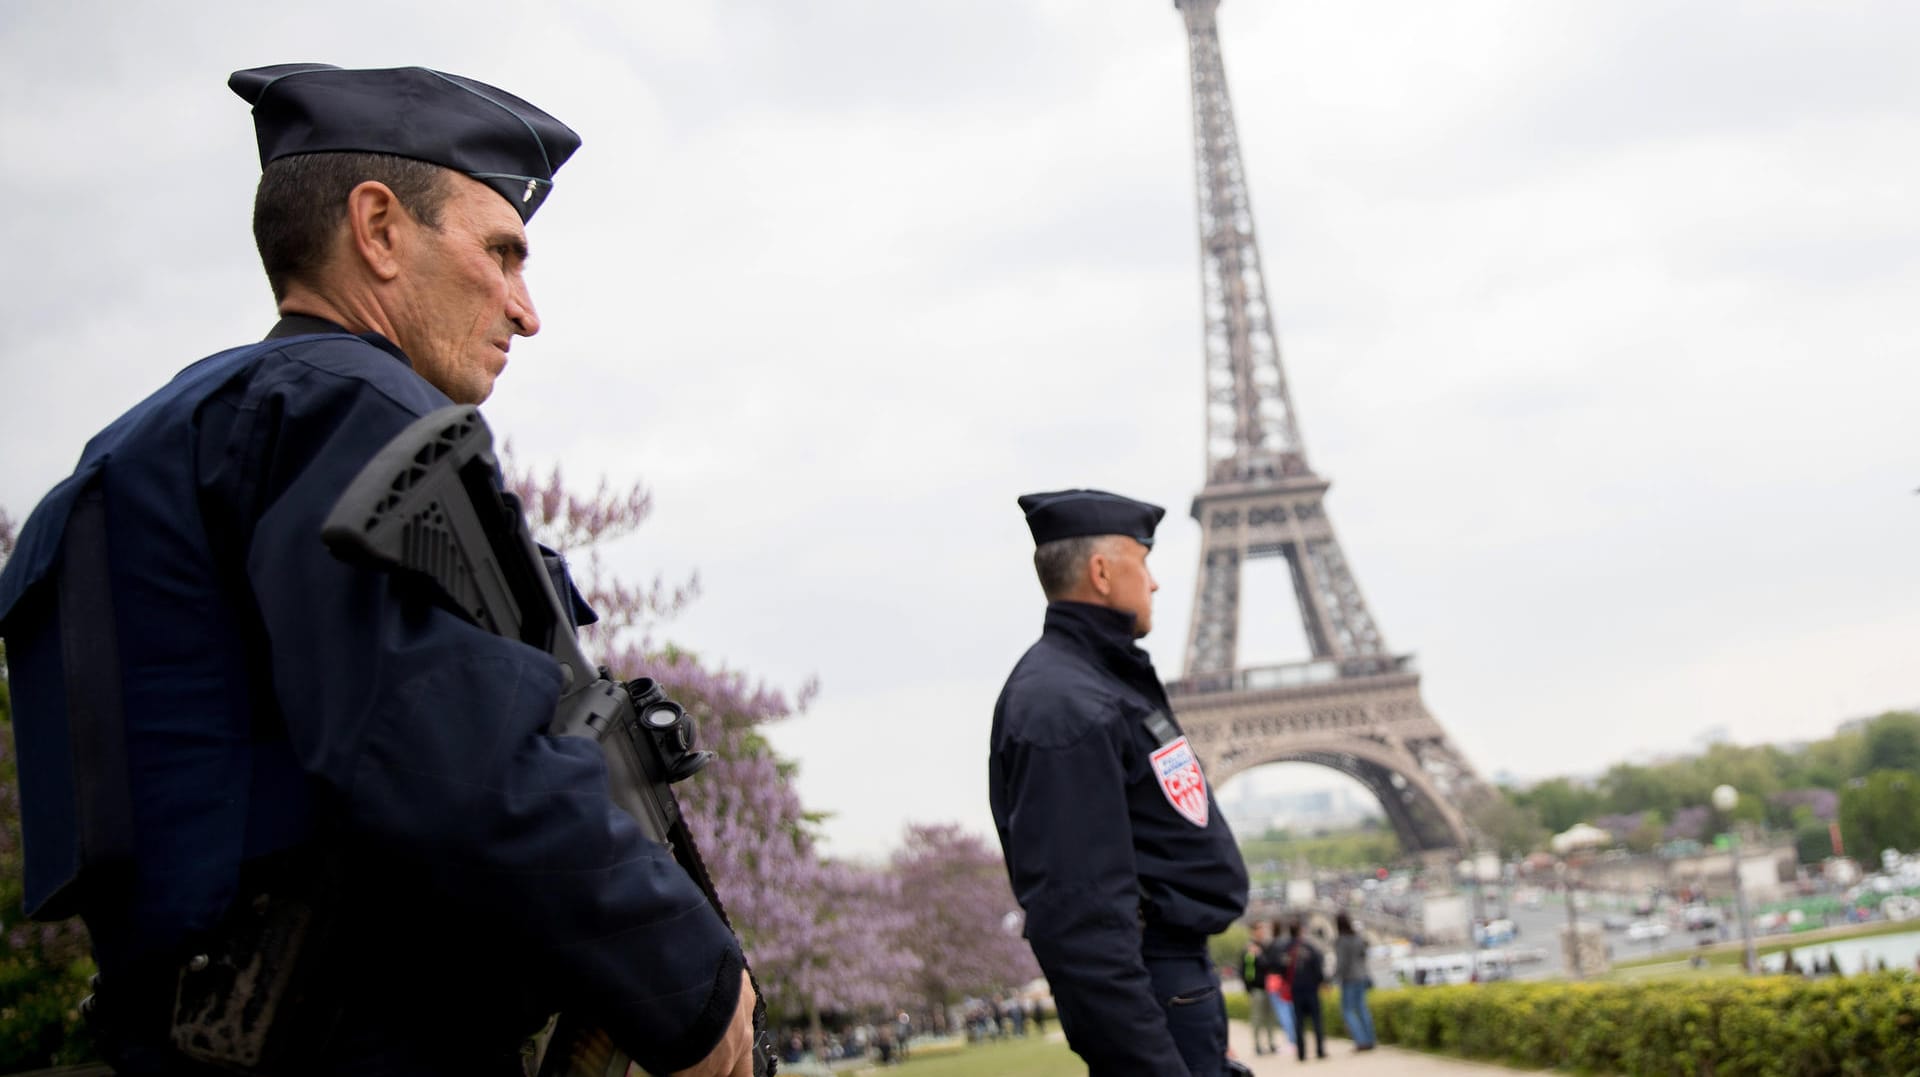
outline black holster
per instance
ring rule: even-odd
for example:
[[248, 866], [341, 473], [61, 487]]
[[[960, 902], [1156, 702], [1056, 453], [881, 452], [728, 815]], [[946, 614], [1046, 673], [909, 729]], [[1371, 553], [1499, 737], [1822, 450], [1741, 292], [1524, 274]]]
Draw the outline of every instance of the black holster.
[[192, 946], [177, 968], [169, 1039], [176, 1050], [191, 1059], [227, 1070], [278, 1077], [293, 1077], [319, 1058], [339, 1021], [345, 999], [329, 953], [340, 910], [339, 866], [335, 858], [307, 852], [248, 869], [241, 894], [217, 927]]

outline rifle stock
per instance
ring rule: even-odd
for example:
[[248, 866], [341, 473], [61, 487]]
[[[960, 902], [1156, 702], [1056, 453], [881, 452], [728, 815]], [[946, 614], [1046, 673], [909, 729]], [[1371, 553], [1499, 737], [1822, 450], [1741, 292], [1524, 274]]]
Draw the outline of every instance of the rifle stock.
[[[480, 627], [545, 651], [561, 665], [565, 681], [549, 733], [594, 739], [606, 754], [611, 798], [637, 821], [645, 836], [667, 847], [725, 921], [725, 913], [669, 784], [690, 776], [712, 758], [692, 749], [692, 720], [649, 679], [622, 684], [589, 661], [573, 633], [572, 621], [521, 514], [501, 490], [490, 430], [476, 408], [455, 404], [417, 420], [376, 454], [337, 501], [323, 527], [322, 538], [335, 555], [350, 562], [403, 575], [427, 585], [440, 604]], [[629, 1061], [602, 1031], [563, 1013], [549, 1039], [540, 1066], [541, 1077], [622, 1077]], [[775, 1061], [761, 997], [754, 1010], [756, 1077], [772, 1077]]]

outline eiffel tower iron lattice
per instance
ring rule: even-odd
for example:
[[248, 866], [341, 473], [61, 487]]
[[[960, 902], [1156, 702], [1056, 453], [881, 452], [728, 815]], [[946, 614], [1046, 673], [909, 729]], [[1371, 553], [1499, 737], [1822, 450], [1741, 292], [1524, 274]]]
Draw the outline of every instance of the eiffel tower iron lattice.
[[[1389, 651], [1337, 540], [1323, 502], [1330, 484], [1311, 469], [1286, 381], [1264, 279], [1216, 24], [1217, 0], [1173, 0], [1185, 22], [1190, 52], [1203, 301], [1207, 437], [1206, 484], [1191, 505], [1204, 535], [1183, 678], [1167, 686], [1182, 724], [1218, 784], [1247, 768], [1280, 760], [1316, 763], [1349, 774], [1377, 796], [1406, 850], [1425, 852], [1470, 845], [1465, 807], [1486, 788], [1423, 703], [1411, 657]], [[1264, 557], [1285, 558], [1312, 658], [1283, 666], [1238, 667], [1242, 565]]]

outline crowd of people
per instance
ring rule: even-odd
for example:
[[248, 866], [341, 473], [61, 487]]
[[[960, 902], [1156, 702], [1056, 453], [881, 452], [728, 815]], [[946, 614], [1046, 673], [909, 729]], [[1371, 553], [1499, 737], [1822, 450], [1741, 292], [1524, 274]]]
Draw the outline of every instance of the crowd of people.
[[824, 1029], [811, 1036], [799, 1029], [789, 1030], [779, 1051], [782, 1062], [791, 1065], [810, 1060], [831, 1063], [846, 1060], [863, 1059], [886, 1065], [898, 1064], [906, 1059], [914, 1028], [910, 1015], [902, 1010], [892, 1019], [848, 1025], [837, 1029]]
[[[1328, 955], [1312, 942], [1297, 919], [1286, 924], [1284, 935], [1278, 922], [1265, 919], [1251, 924], [1248, 946], [1242, 959], [1241, 976], [1249, 998], [1249, 1017], [1256, 1055], [1282, 1052], [1275, 1035], [1276, 1028], [1290, 1041], [1299, 1060], [1307, 1060], [1307, 1036], [1310, 1024], [1317, 1058], [1327, 1058], [1320, 992], [1327, 978]], [[1373, 987], [1367, 961], [1367, 944], [1345, 912], [1336, 919], [1336, 936], [1332, 950], [1333, 979], [1340, 984], [1341, 1017], [1359, 1052], [1372, 1050], [1377, 1044], [1366, 993]]]
[[890, 1020], [848, 1023], [811, 1034], [802, 1029], [791, 1029], [783, 1036], [780, 1053], [782, 1061], [791, 1064], [807, 1061], [835, 1062], [859, 1059], [886, 1066], [906, 1061], [916, 1032], [938, 1037], [948, 1033], [963, 1034], [968, 1043], [1046, 1035], [1052, 1011], [1046, 1000], [1009, 994], [1002, 997], [967, 997], [925, 1027], [917, 1027], [911, 1015], [903, 1010]]
[[1027, 1036], [1030, 1031], [1037, 1036], [1046, 1034], [1046, 1012], [1039, 999], [1025, 999], [1010, 995], [1001, 999], [968, 998], [959, 1009], [969, 1042]]
[[[1803, 976], [1807, 978], [1842, 977], [1846, 975], [1835, 949], [1830, 947], [1826, 955], [1816, 953], [1808, 964], [1802, 965], [1797, 959], [1792, 948], [1784, 951], [1781, 971], [1787, 974]], [[1859, 972], [1863, 974], [1890, 971], [1885, 957], [1863, 956]], [[1920, 971], [1920, 956], [1916, 956], [1916, 969]]]

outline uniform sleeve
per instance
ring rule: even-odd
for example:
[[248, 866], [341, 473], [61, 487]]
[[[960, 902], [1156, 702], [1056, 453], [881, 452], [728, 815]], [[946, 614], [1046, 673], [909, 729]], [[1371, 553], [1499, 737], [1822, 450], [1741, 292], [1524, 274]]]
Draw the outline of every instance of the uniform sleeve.
[[1074, 1047], [1093, 1071], [1182, 1075], [1188, 1072], [1168, 1031], [1162, 1006], [1153, 996], [1141, 952], [1138, 881], [1135, 872], [1122, 749], [1111, 727], [1095, 727], [1073, 742], [1059, 745], [1010, 744], [1003, 750], [1003, 776], [1009, 805], [1007, 847], [1012, 886], [1026, 914], [1026, 931], [1035, 954], [1052, 987], [1058, 1012]]
[[416, 865], [433, 895], [501, 928], [503, 943], [551, 982], [563, 1005], [590, 1013], [643, 1068], [664, 1073], [697, 1062], [717, 1043], [737, 1001], [742, 960], [737, 942], [687, 874], [610, 801], [602, 752], [590, 740], [545, 736], [562, 685], [558, 665], [541, 651], [482, 631], [408, 593], [401, 581], [336, 561], [319, 540], [321, 523], [345, 485], [386, 441], [441, 400], [389, 357], [376, 356], [396, 371], [370, 383], [326, 369], [312, 369], [273, 391], [246, 450], [262, 454], [261, 512], [253, 529], [246, 567], [270, 645], [274, 691], [302, 765], [332, 792], [353, 837]]

